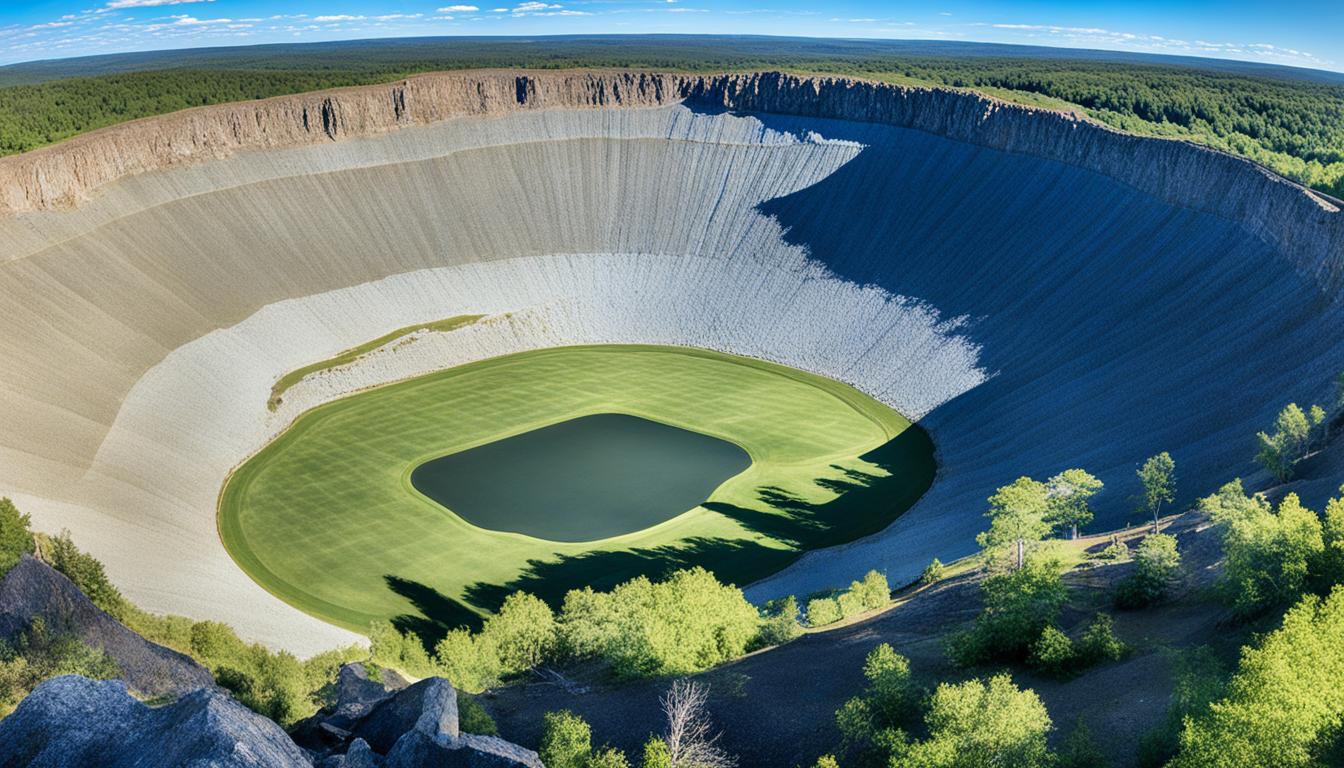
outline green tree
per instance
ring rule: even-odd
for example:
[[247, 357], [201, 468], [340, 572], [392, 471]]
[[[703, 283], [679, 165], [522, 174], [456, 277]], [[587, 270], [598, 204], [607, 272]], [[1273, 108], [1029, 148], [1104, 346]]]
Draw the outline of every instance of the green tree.
[[1071, 538], [1078, 539], [1079, 529], [1091, 523], [1094, 515], [1090, 507], [1090, 499], [1103, 489], [1104, 483], [1083, 469], [1067, 469], [1053, 477], [1047, 482], [1049, 503], [1046, 521], [1053, 526], [1066, 528], [1071, 531]]
[[31, 554], [34, 550], [34, 539], [30, 529], [31, 521], [29, 515], [21, 514], [10, 498], [0, 498], [0, 576], [6, 573], [18, 563], [23, 554]]
[[1226, 561], [1220, 585], [1226, 598], [1240, 617], [1248, 617], [1295, 599], [1307, 585], [1311, 564], [1320, 562], [1325, 551], [1322, 527], [1319, 517], [1301, 505], [1296, 494], [1290, 494], [1281, 501], [1276, 512], [1262, 496], [1247, 497], [1239, 480], [1227, 484], [1217, 493], [1201, 501], [1201, 506], [1222, 529], [1222, 541]]
[[1025, 563], [1029, 548], [1039, 543], [1049, 532], [1049, 526], [1045, 519], [1049, 506], [1047, 485], [1027, 477], [1020, 477], [1010, 485], [999, 488], [988, 500], [990, 507], [986, 515], [990, 520], [990, 529], [977, 536], [977, 541], [982, 548], [993, 551], [1011, 550], [1015, 569], [1021, 569]]
[[497, 653], [501, 668], [505, 674], [516, 674], [539, 666], [556, 646], [557, 640], [556, 621], [550, 608], [540, 599], [522, 592], [515, 592], [507, 597], [498, 611], [486, 620], [481, 633], [493, 646]]
[[1020, 661], [1026, 658], [1032, 645], [1044, 629], [1055, 622], [1068, 595], [1061, 577], [1059, 564], [1053, 561], [1032, 559], [1022, 569], [988, 577], [983, 583], [984, 608], [970, 631], [951, 637], [948, 649], [954, 662], [963, 666], [971, 666], [995, 660]]
[[547, 712], [543, 717], [543, 733], [538, 751], [539, 756], [546, 768], [585, 768], [592, 753], [591, 734], [590, 725], [579, 716], [568, 710], [562, 710], [555, 712]]
[[1075, 646], [1079, 665], [1088, 666], [1100, 663], [1116, 661], [1122, 658], [1128, 650], [1124, 643], [1114, 635], [1114, 620], [1109, 614], [1097, 613], [1093, 618]]
[[651, 736], [644, 746], [640, 763], [640, 768], [673, 768], [672, 757], [667, 743], [661, 737]]
[[927, 585], [935, 583], [943, 578], [946, 572], [946, 567], [938, 558], [934, 558], [921, 574], [920, 580], [920, 584]]
[[934, 693], [925, 720], [930, 734], [926, 740], [912, 744], [897, 765], [912, 768], [990, 768], [994, 766], [1012, 766], [1016, 768], [1045, 768], [1054, 762], [1047, 745], [1047, 737], [1052, 725], [1044, 706], [1034, 691], [1018, 689], [1007, 675], [996, 675], [987, 681], [971, 680], [958, 685], [941, 684]]
[[1171, 768], [1238, 768], [1242, 766], [1274, 766], [1278, 768], [1305, 768], [1324, 764], [1320, 758], [1344, 725], [1344, 642], [1344, 589], [1337, 588], [1326, 600], [1308, 595], [1285, 615], [1282, 626], [1264, 638], [1258, 647], [1244, 647], [1240, 663], [1223, 699], [1212, 704], [1205, 715], [1188, 719], [1180, 738], [1180, 751]]
[[1169, 453], [1163, 452], [1146, 460], [1137, 473], [1143, 487], [1143, 509], [1152, 516], [1154, 533], [1159, 533], [1160, 510], [1163, 505], [1174, 501], [1176, 488], [1175, 463]]
[[[1279, 482], [1286, 482], [1292, 478], [1294, 465], [1306, 455], [1310, 447], [1313, 428], [1312, 418], [1295, 403], [1290, 403], [1277, 415], [1272, 433], [1259, 432], [1257, 436], [1259, 448], [1256, 458]], [[1313, 416], [1318, 415], [1324, 420], [1323, 410], [1313, 407]]]
[[1333, 586], [1344, 583], [1344, 487], [1340, 487], [1341, 496], [1332, 499], [1327, 503], [1323, 526], [1323, 543], [1324, 547], [1315, 575], [1322, 592], [1328, 592]]
[[1175, 537], [1165, 534], [1153, 534], [1144, 538], [1134, 552], [1135, 570], [1117, 584], [1115, 601], [1119, 607], [1132, 609], [1146, 607], [1163, 599], [1180, 576], [1180, 566], [1181, 560]]
[[614, 747], [606, 746], [592, 753], [585, 764], [585, 768], [629, 768], [630, 764], [625, 754]]
[[1031, 648], [1030, 661], [1032, 665], [1048, 673], [1056, 675], [1064, 675], [1072, 672], [1077, 659], [1073, 641], [1063, 632], [1052, 625], [1043, 629]]
[[72, 581], [97, 606], [119, 620], [125, 622], [131, 610], [130, 604], [112, 584], [106, 575], [104, 567], [97, 559], [81, 551], [74, 543], [68, 530], [63, 530], [55, 539], [49, 539], [44, 549], [46, 556], [52, 566]]

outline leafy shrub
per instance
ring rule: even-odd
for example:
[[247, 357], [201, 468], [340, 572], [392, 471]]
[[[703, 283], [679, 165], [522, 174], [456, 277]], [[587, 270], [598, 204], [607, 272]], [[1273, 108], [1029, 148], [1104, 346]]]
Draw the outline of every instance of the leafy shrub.
[[545, 713], [543, 720], [543, 733], [538, 751], [539, 756], [546, 768], [586, 768], [587, 761], [592, 752], [590, 727], [581, 717], [567, 710]]
[[984, 608], [971, 630], [952, 636], [948, 648], [953, 662], [963, 666], [972, 666], [992, 661], [1021, 661], [1027, 657], [1033, 644], [1047, 625], [1054, 622], [1068, 595], [1056, 561], [1030, 559], [1021, 569], [989, 577], [983, 582]]
[[1291, 601], [1301, 594], [1307, 583], [1311, 564], [1319, 562], [1326, 551], [1321, 521], [1315, 513], [1301, 506], [1296, 493], [1286, 496], [1275, 511], [1262, 496], [1247, 497], [1239, 480], [1227, 484], [1216, 494], [1202, 500], [1201, 505], [1222, 528], [1223, 544], [1226, 561], [1220, 586], [1225, 598], [1240, 618], [1246, 618]]
[[1034, 691], [1018, 689], [1007, 675], [997, 675], [987, 681], [971, 680], [958, 685], [941, 684], [933, 694], [925, 720], [929, 734], [927, 739], [912, 744], [891, 763], [906, 768], [960, 768], [964, 766], [1012, 766], [1016, 768], [1045, 768], [1054, 762], [1047, 745], [1047, 735], [1052, 725], [1044, 706]]
[[847, 619], [858, 615], [866, 611], [862, 596], [852, 591], [847, 591], [842, 593], [835, 599], [839, 609], [842, 618]]
[[21, 513], [9, 498], [0, 498], [0, 577], [5, 574], [18, 563], [23, 554], [31, 554], [34, 550], [34, 539], [30, 529], [31, 520], [29, 516]]
[[794, 595], [784, 598], [768, 601], [762, 612], [763, 616], [759, 633], [753, 644], [756, 647], [765, 647], [778, 645], [791, 641], [801, 634], [802, 629], [798, 622], [798, 604]]
[[656, 584], [641, 576], [619, 586], [608, 594], [579, 589], [568, 594], [559, 621], [564, 647], [579, 656], [599, 656], [607, 660], [618, 675], [628, 677], [685, 674], [700, 671], [743, 654], [760, 629], [758, 613], [737, 588], [719, 583], [709, 572], [699, 567], [675, 572], [665, 581]]
[[1077, 659], [1073, 643], [1067, 635], [1052, 625], [1046, 627], [1032, 645], [1030, 660], [1032, 665], [1050, 674], [1063, 675], [1072, 672]]
[[808, 623], [812, 627], [819, 627], [838, 622], [843, 618], [841, 607], [836, 598], [814, 598], [808, 602], [806, 611]]
[[1097, 613], [1076, 645], [1078, 661], [1082, 666], [1089, 666], [1100, 663], [1116, 661], [1123, 657], [1127, 651], [1127, 646], [1114, 635], [1114, 619], [1105, 613]]
[[437, 672], [461, 690], [476, 693], [486, 690], [498, 684], [503, 671], [496, 649], [488, 637], [481, 635], [474, 636], [467, 629], [457, 629], [448, 632], [436, 646], [434, 658]]
[[857, 750], [880, 763], [883, 755], [889, 755], [896, 745], [904, 744], [905, 736], [902, 728], [914, 715], [920, 694], [911, 677], [908, 660], [894, 651], [889, 644], [884, 643], [875, 647], [866, 658], [863, 672], [868, 683], [862, 694], [847, 701], [836, 713], [836, 723], [843, 737], [845, 746]]
[[498, 611], [485, 622], [481, 634], [496, 650], [501, 669], [507, 674], [515, 674], [539, 666], [554, 648], [557, 640], [555, 619], [549, 606], [534, 596], [520, 592], [515, 592], [507, 597]]
[[1213, 703], [1204, 715], [1187, 719], [1180, 737], [1180, 752], [1171, 764], [1175, 768], [1214, 768], [1271, 765], [1281, 768], [1304, 768], [1323, 764], [1321, 752], [1330, 747], [1344, 721], [1344, 691], [1339, 682], [1344, 676], [1344, 588], [1336, 588], [1326, 600], [1309, 595], [1286, 613], [1281, 627], [1265, 637], [1258, 647], [1243, 648], [1240, 665], [1221, 700]]
[[645, 743], [639, 768], [673, 768], [672, 756], [666, 741], [659, 737], [653, 736]]
[[1095, 559], [1112, 562], [1118, 562], [1123, 560], [1129, 556], [1129, 548], [1117, 539], [1111, 542], [1108, 546], [1104, 548], [1095, 555]]
[[920, 577], [919, 583], [923, 585], [928, 585], [939, 581], [944, 578], [946, 571], [946, 567], [938, 558], [934, 558], [924, 570]]
[[1117, 583], [1115, 599], [1116, 605], [1121, 608], [1136, 609], [1151, 605], [1163, 599], [1180, 575], [1180, 556], [1175, 538], [1166, 534], [1156, 534], [1145, 537], [1135, 552], [1135, 571]]
[[1084, 721], [1080, 720], [1060, 745], [1055, 768], [1106, 768], [1109, 764], [1105, 754], [1095, 742], [1090, 731]]
[[467, 695], [458, 695], [459, 729], [465, 733], [490, 736], [497, 736], [499, 732], [497, 725], [494, 720], [475, 697]]
[[861, 605], [864, 610], [874, 610], [882, 608], [888, 605], [891, 599], [891, 590], [886, 576], [875, 570], [870, 570], [861, 581], [853, 581], [848, 592], [857, 596]]
[[35, 618], [28, 629], [17, 634], [12, 643], [0, 642], [0, 718], [6, 716], [35, 688], [45, 680], [64, 674], [78, 674], [94, 679], [112, 679], [120, 673], [115, 662], [103, 652], [92, 648], [73, 635], [50, 631], [41, 616]]
[[605, 747], [590, 755], [584, 768], [629, 768], [629, 763], [624, 753], [613, 747]]

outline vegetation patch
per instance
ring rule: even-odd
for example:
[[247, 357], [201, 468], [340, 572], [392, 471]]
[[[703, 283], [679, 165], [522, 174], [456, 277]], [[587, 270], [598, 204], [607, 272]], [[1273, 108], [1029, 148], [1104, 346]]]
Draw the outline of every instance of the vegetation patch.
[[[295, 606], [334, 623], [364, 633], [374, 621], [389, 621], [431, 644], [456, 626], [476, 626], [514, 591], [529, 592], [555, 608], [573, 588], [608, 590], [643, 574], [656, 579], [681, 569], [704, 567], [725, 583], [746, 584], [790, 564], [805, 550], [837, 544], [883, 529], [930, 486], [935, 469], [929, 437], [898, 414], [845, 384], [762, 361], [687, 348], [611, 345], [542, 350], [487, 360], [359, 394], [316, 408], [235, 472], [221, 495], [219, 526], [224, 545], [239, 564], [263, 586]], [[596, 413], [623, 413], [731, 442], [746, 451], [753, 463], [718, 487], [701, 503], [660, 524], [618, 536], [581, 542], [554, 541], [479, 527], [415, 490], [409, 474], [427, 460]]]
[[403, 327], [377, 338], [346, 350], [331, 358], [308, 365], [285, 374], [273, 385], [267, 408], [273, 411], [281, 404], [284, 393], [309, 375], [355, 362], [365, 355], [413, 333], [424, 331], [433, 332], [448, 332], [475, 322], [480, 319], [482, 315], [459, 315], [442, 320]]

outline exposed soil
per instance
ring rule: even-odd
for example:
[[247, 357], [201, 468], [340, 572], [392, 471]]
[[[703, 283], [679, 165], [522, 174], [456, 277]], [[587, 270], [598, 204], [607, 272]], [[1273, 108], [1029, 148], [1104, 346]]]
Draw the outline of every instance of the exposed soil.
[[[978, 574], [967, 574], [919, 591], [877, 616], [830, 631], [809, 634], [789, 644], [752, 655], [699, 676], [711, 689], [710, 714], [723, 731], [722, 744], [746, 766], [808, 766], [820, 755], [834, 750], [839, 737], [834, 725], [834, 711], [861, 690], [863, 657], [876, 645], [886, 641], [909, 658], [916, 675], [927, 681], [957, 680], [993, 670], [959, 670], [948, 665], [942, 643], [948, 633], [969, 623], [981, 608]], [[1054, 738], [1063, 738], [1080, 719], [1089, 725], [1098, 744], [1118, 766], [1132, 765], [1139, 737], [1162, 722], [1171, 696], [1174, 652], [1211, 643], [1231, 657], [1246, 631], [1229, 627], [1228, 614], [1209, 594], [1220, 548], [1205, 519], [1193, 512], [1168, 519], [1163, 528], [1178, 537], [1187, 579], [1171, 602], [1145, 611], [1115, 612], [1106, 601], [1109, 588], [1133, 566], [1123, 565], [1082, 566], [1066, 575], [1074, 597], [1060, 621], [1065, 630], [1079, 630], [1097, 609], [1114, 614], [1117, 634], [1134, 648], [1125, 660], [1093, 669], [1075, 679], [1060, 681], [1017, 669], [1010, 670], [1020, 686], [1033, 688], [1043, 699], [1056, 726]], [[585, 670], [566, 686], [550, 681], [508, 687], [482, 698], [506, 737], [536, 746], [544, 712], [565, 708], [582, 715], [592, 725], [595, 743], [609, 743], [633, 752], [663, 725], [657, 697], [666, 689], [666, 681], [614, 684], [593, 679], [598, 673]], [[1091, 551], [1108, 545], [1110, 534], [1084, 541]], [[1124, 538], [1136, 539], [1143, 531], [1133, 529]]]

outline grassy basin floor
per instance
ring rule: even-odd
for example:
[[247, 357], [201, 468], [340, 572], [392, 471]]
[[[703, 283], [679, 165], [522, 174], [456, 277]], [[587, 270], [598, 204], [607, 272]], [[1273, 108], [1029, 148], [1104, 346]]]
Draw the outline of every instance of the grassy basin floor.
[[[742, 585], [781, 569], [807, 549], [833, 545], [881, 530], [924, 494], [936, 471], [928, 435], [893, 410], [844, 384], [768, 362], [680, 347], [608, 345], [551, 349], [494, 358], [354, 395], [312, 410], [233, 474], [220, 497], [219, 526], [224, 544], [236, 561], [261, 585], [303, 611], [358, 632], [374, 620], [384, 619], [431, 636], [453, 626], [474, 623], [517, 588], [557, 603], [568, 589], [589, 585], [602, 590], [642, 573], [655, 577], [676, 568], [702, 564], [724, 580]], [[410, 471], [427, 460], [579, 417], [603, 413], [629, 414], [736, 443], [751, 457], [751, 465], [719, 486], [705, 503], [650, 528], [598, 541], [562, 543], [476, 527], [418, 492], [409, 481]]]

